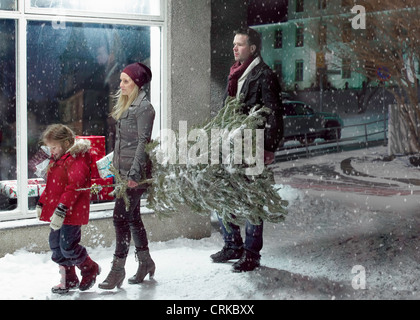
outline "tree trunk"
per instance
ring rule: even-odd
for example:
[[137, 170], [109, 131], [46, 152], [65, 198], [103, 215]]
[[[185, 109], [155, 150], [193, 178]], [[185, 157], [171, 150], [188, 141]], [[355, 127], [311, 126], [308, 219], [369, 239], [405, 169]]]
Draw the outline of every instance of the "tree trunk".
[[409, 154], [419, 153], [420, 149], [418, 137], [415, 131], [413, 133], [413, 127], [418, 127], [420, 122], [416, 114], [409, 119], [410, 117], [406, 111], [407, 107], [404, 105], [395, 104], [389, 106], [388, 133], [388, 155]]

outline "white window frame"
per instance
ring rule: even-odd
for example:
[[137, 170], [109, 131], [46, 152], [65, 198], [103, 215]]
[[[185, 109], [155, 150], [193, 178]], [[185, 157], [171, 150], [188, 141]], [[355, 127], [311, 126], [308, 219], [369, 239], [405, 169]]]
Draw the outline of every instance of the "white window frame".
[[[140, 14], [118, 13], [109, 13], [105, 12], [89, 11], [70, 9], [44, 8], [31, 7], [31, 0], [24, 0], [25, 12], [31, 14], [39, 14], [43, 15], [46, 14], [60, 16], [66, 16], [89, 17], [99, 17], [103, 18], [131, 20], [154, 21], [164, 21], [164, 15], [163, 11], [165, 2], [164, 0], [152, 0], [152, 2], [160, 2], [160, 15], [144, 15]], [[98, 5], [100, 5], [100, 1], [97, 1]]]
[[[36, 217], [36, 210], [29, 210], [28, 204], [27, 183], [28, 178], [27, 125], [27, 21], [39, 21], [50, 20], [60, 22], [75, 22], [96, 23], [139, 26], [149, 26], [151, 30], [151, 52], [150, 56], [153, 79], [151, 86], [151, 102], [155, 107], [156, 114], [152, 138], [158, 137], [163, 124], [163, 117], [167, 112], [164, 108], [167, 98], [162, 89], [167, 81], [167, 73], [164, 68], [167, 64], [167, 23], [166, 12], [167, 0], [153, 0], [160, 1], [160, 16], [151, 16], [131, 14], [113, 14], [89, 12], [80, 12], [72, 10], [41, 8], [30, 8], [30, 0], [18, 0], [16, 11], [10, 11], [0, 10], [0, 19], [11, 19], [16, 20], [16, 122], [17, 196], [17, 208], [13, 210], [0, 212], [0, 222], [10, 220], [32, 218]], [[114, 207], [114, 201], [109, 203], [91, 204], [91, 212], [110, 210]]]

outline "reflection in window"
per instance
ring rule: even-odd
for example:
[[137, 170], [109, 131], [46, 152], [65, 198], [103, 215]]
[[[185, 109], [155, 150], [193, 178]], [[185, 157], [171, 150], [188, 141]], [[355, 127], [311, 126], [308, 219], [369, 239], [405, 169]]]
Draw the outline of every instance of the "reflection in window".
[[[63, 123], [72, 127], [78, 135], [99, 135], [105, 137], [105, 152], [110, 153], [114, 146], [114, 121], [108, 116], [114, 104], [113, 97], [119, 87], [119, 78], [123, 67], [130, 63], [141, 62], [152, 67], [155, 81], [144, 88], [157, 112], [155, 124], [159, 128], [160, 106], [161, 27], [147, 23], [153, 19], [163, 19], [161, 12], [161, 0], [105, 0], [101, 1], [85, 0], [29, 0], [19, 1], [24, 7], [19, 8], [17, 0], [0, 0], [0, 12], [5, 19], [0, 19], [0, 115], [0, 217], [0, 221], [12, 211], [17, 208], [16, 214], [27, 214], [26, 206], [17, 206], [17, 177], [17, 164], [28, 168], [28, 192], [29, 210], [34, 209], [38, 194], [43, 191], [35, 173], [40, 153], [39, 139], [42, 132], [50, 123]], [[121, 25], [112, 18], [125, 17], [142, 21], [142, 25]], [[17, 69], [20, 60], [26, 58], [26, 79], [20, 78]], [[21, 51], [16, 50], [20, 37], [26, 33], [26, 41]], [[22, 131], [27, 133], [26, 138], [16, 130], [16, 122], [19, 118]], [[92, 23], [86, 15], [92, 15], [96, 18], [101, 17], [101, 23]], [[70, 18], [57, 18], [60, 14], [78, 17], [73, 23]], [[17, 29], [18, 22], [13, 17], [26, 26], [26, 30]], [[27, 150], [28, 157], [17, 160], [17, 156], [25, 154]], [[6, 12], [21, 9], [21, 13]], [[21, 91], [17, 91], [16, 83], [20, 84]], [[26, 171], [19, 177], [26, 177]], [[153, 17], [138, 17], [144, 15]]]
[[343, 79], [347, 79], [351, 78], [351, 59], [349, 58], [343, 58], [342, 61], [342, 77]]
[[279, 29], [281, 30], [276, 30], [275, 32], [274, 47], [275, 49], [279, 49], [283, 47], [282, 45], [283, 43], [283, 30]]
[[286, 116], [293, 116], [297, 115], [295, 109], [294, 110], [294, 106], [295, 105], [286, 103], [284, 104], [283, 105], [285, 110], [284, 111]]
[[29, 178], [34, 178], [34, 169], [31, 165], [31, 159], [39, 149], [38, 140], [41, 133], [47, 125], [54, 123], [62, 123], [70, 126], [79, 135], [98, 135], [106, 137], [106, 153], [112, 152], [114, 143], [114, 124], [109, 114], [113, 106], [113, 96], [119, 88], [120, 74], [125, 65], [135, 62], [142, 62], [150, 66], [150, 27], [142, 26], [123, 26], [99, 24], [75, 23], [66, 23], [64, 28], [56, 28], [52, 22], [32, 21], [28, 23], [28, 91], [28, 138]]
[[303, 76], [304, 64], [303, 60], [296, 60], [295, 63], [295, 81], [303, 81]]
[[344, 43], [348, 43], [352, 41], [352, 27], [350, 22], [345, 22], [347, 23], [343, 23], [342, 27], [342, 31], [341, 36], [342, 36], [342, 40]]
[[303, 47], [304, 45], [304, 28], [303, 24], [298, 24], [296, 28], [295, 46], [296, 47]]
[[[0, 170], [0, 181], [12, 180], [16, 180], [17, 176], [16, 171], [16, 80], [15, 57], [16, 56], [15, 47], [15, 20], [0, 20], [0, 111], [0, 157], [1, 161]], [[0, 191], [0, 211], [9, 210], [11, 202], [16, 202], [16, 200], [9, 201], [9, 197], [10, 189]], [[2, 184], [0, 188], [5, 188]]]
[[282, 83], [283, 73], [282, 66], [282, 62], [280, 61], [275, 61], [274, 64], [274, 73], [275, 73], [280, 84]]
[[16, 6], [17, 0], [0, 0], [0, 10], [16, 10], [17, 8], [17, 4]]
[[318, 9], [326, 9], [327, 4], [327, 0], [318, 0]]
[[[28, 178], [38, 178], [35, 174], [37, 161], [39, 154], [39, 137], [47, 125], [54, 123], [62, 123], [71, 127], [77, 135], [88, 136], [92, 135], [105, 136], [105, 154], [110, 153], [114, 146], [114, 120], [108, 116], [113, 106], [113, 96], [119, 88], [121, 70], [128, 64], [135, 62], [142, 62], [150, 66], [150, 27], [144, 26], [126, 26], [99, 24], [77, 23], [70, 23], [66, 22], [64, 26], [58, 28], [53, 22], [39, 21], [29, 21], [28, 26], [28, 51], [27, 55], [28, 83]], [[150, 93], [149, 87], [145, 86], [145, 91]]]
[[303, 12], [304, 10], [304, 0], [296, 0], [296, 12]]
[[117, 1], [113, 0], [100, 0], [102, 1], [94, 0], [31, 0], [31, 8], [45, 8], [58, 9], [75, 10], [87, 12], [94, 12], [128, 14], [153, 15], [160, 15], [160, 1], [156, 0], [121, 0]]

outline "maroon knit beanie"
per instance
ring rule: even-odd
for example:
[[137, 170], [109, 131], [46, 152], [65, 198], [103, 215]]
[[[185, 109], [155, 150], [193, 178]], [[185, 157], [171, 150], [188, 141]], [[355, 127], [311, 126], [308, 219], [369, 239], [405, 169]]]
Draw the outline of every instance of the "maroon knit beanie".
[[139, 88], [140, 88], [144, 85], [150, 82], [152, 78], [152, 73], [150, 69], [145, 65], [141, 63], [134, 63], [125, 67], [123, 71], [125, 73], [134, 81]]

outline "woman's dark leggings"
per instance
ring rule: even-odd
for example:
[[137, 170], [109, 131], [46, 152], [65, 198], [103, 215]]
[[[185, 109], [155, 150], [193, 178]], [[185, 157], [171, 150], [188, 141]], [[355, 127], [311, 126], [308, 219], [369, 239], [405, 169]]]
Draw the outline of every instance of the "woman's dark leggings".
[[124, 200], [121, 198], [117, 199], [114, 209], [113, 220], [116, 236], [116, 242], [115, 257], [124, 258], [128, 255], [131, 239], [132, 237], [137, 251], [143, 251], [148, 249], [148, 245], [147, 234], [141, 218], [140, 209], [140, 199], [145, 190], [143, 189], [128, 189], [127, 192], [128, 198], [130, 202], [130, 206], [128, 211], [126, 211]]

